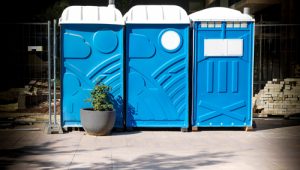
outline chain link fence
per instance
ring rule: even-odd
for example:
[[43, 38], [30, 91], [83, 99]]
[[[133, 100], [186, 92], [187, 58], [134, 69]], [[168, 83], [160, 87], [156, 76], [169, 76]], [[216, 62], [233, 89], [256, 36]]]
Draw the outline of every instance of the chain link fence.
[[300, 77], [300, 25], [294, 24], [270, 24], [266, 23], [264, 24], [256, 24], [255, 31], [255, 41], [254, 74], [254, 93], [256, 93], [263, 88], [265, 83], [270, 80], [274, 78], [281, 79], [287, 78]]
[[0, 86], [0, 112], [38, 112], [47, 113], [48, 109], [47, 101], [49, 92], [48, 91], [48, 22], [44, 23], [9, 23], [0, 25], [4, 30], [2, 38], [3, 44], [1, 47], [1, 60], [0, 72], [2, 80]]

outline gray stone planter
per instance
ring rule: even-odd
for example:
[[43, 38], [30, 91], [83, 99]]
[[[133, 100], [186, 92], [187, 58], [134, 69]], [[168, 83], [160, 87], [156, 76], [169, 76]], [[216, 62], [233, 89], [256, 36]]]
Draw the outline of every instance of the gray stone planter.
[[83, 128], [87, 133], [91, 135], [95, 135], [100, 136], [109, 134], [113, 127], [115, 122], [116, 116], [116, 115], [115, 111], [95, 111], [91, 109], [81, 109], [80, 111], [81, 123], [83, 127]]

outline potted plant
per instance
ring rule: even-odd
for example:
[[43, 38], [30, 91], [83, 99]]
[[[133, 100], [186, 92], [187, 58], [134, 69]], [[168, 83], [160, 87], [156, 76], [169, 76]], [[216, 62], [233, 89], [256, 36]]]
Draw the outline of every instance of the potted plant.
[[93, 135], [105, 135], [109, 134], [114, 125], [116, 117], [116, 114], [114, 110], [112, 102], [110, 100], [110, 95], [109, 93], [111, 89], [112, 88], [102, 83], [98, 84], [100, 85], [95, 85], [94, 89], [91, 92], [91, 96], [87, 101], [92, 103], [93, 108], [80, 109], [80, 113], [81, 119], [81, 123], [84, 129], [88, 134]]

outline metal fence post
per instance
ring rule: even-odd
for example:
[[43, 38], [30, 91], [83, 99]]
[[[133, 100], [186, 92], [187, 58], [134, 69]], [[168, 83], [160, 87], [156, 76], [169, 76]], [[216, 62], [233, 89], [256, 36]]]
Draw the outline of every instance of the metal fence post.
[[[49, 100], [49, 122], [47, 130], [46, 128], [46, 132], [47, 134], [58, 133], [63, 133], [61, 126], [57, 123], [56, 106], [56, 56], [57, 58], [56, 47], [57, 42], [56, 35], [56, 31], [57, 21], [55, 20], [53, 20], [53, 78], [52, 80], [51, 73], [51, 44], [51, 23], [52, 22], [48, 21], [48, 74], [48, 80]], [[53, 93], [54, 103], [54, 107], [53, 109], [54, 113], [52, 114], [51, 104], [52, 100], [51, 93], [52, 90], [51, 85], [53, 81]], [[54, 122], [52, 122], [52, 115], [54, 115]]]
[[49, 110], [48, 108], [49, 114], [49, 128], [51, 128], [52, 121], [52, 117], [51, 102], [52, 99], [51, 94], [51, 43], [50, 45], [51, 41], [51, 23], [52, 22], [48, 21], [48, 50], [47, 48], [48, 52], [48, 98]]
[[56, 29], [57, 23], [55, 19], [53, 21], [53, 87], [54, 103], [54, 110], [53, 108], [54, 114], [54, 124], [56, 127], [57, 122], [56, 115], [56, 60], [57, 56], [56, 51]]

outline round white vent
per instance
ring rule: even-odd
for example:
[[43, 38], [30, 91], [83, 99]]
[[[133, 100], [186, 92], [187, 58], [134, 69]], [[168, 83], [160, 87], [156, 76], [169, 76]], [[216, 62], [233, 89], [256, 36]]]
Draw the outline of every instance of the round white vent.
[[176, 32], [171, 30], [164, 32], [162, 36], [161, 37], [161, 43], [164, 48], [169, 51], [173, 51], [177, 49], [181, 44], [181, 39], [180, 35]]

